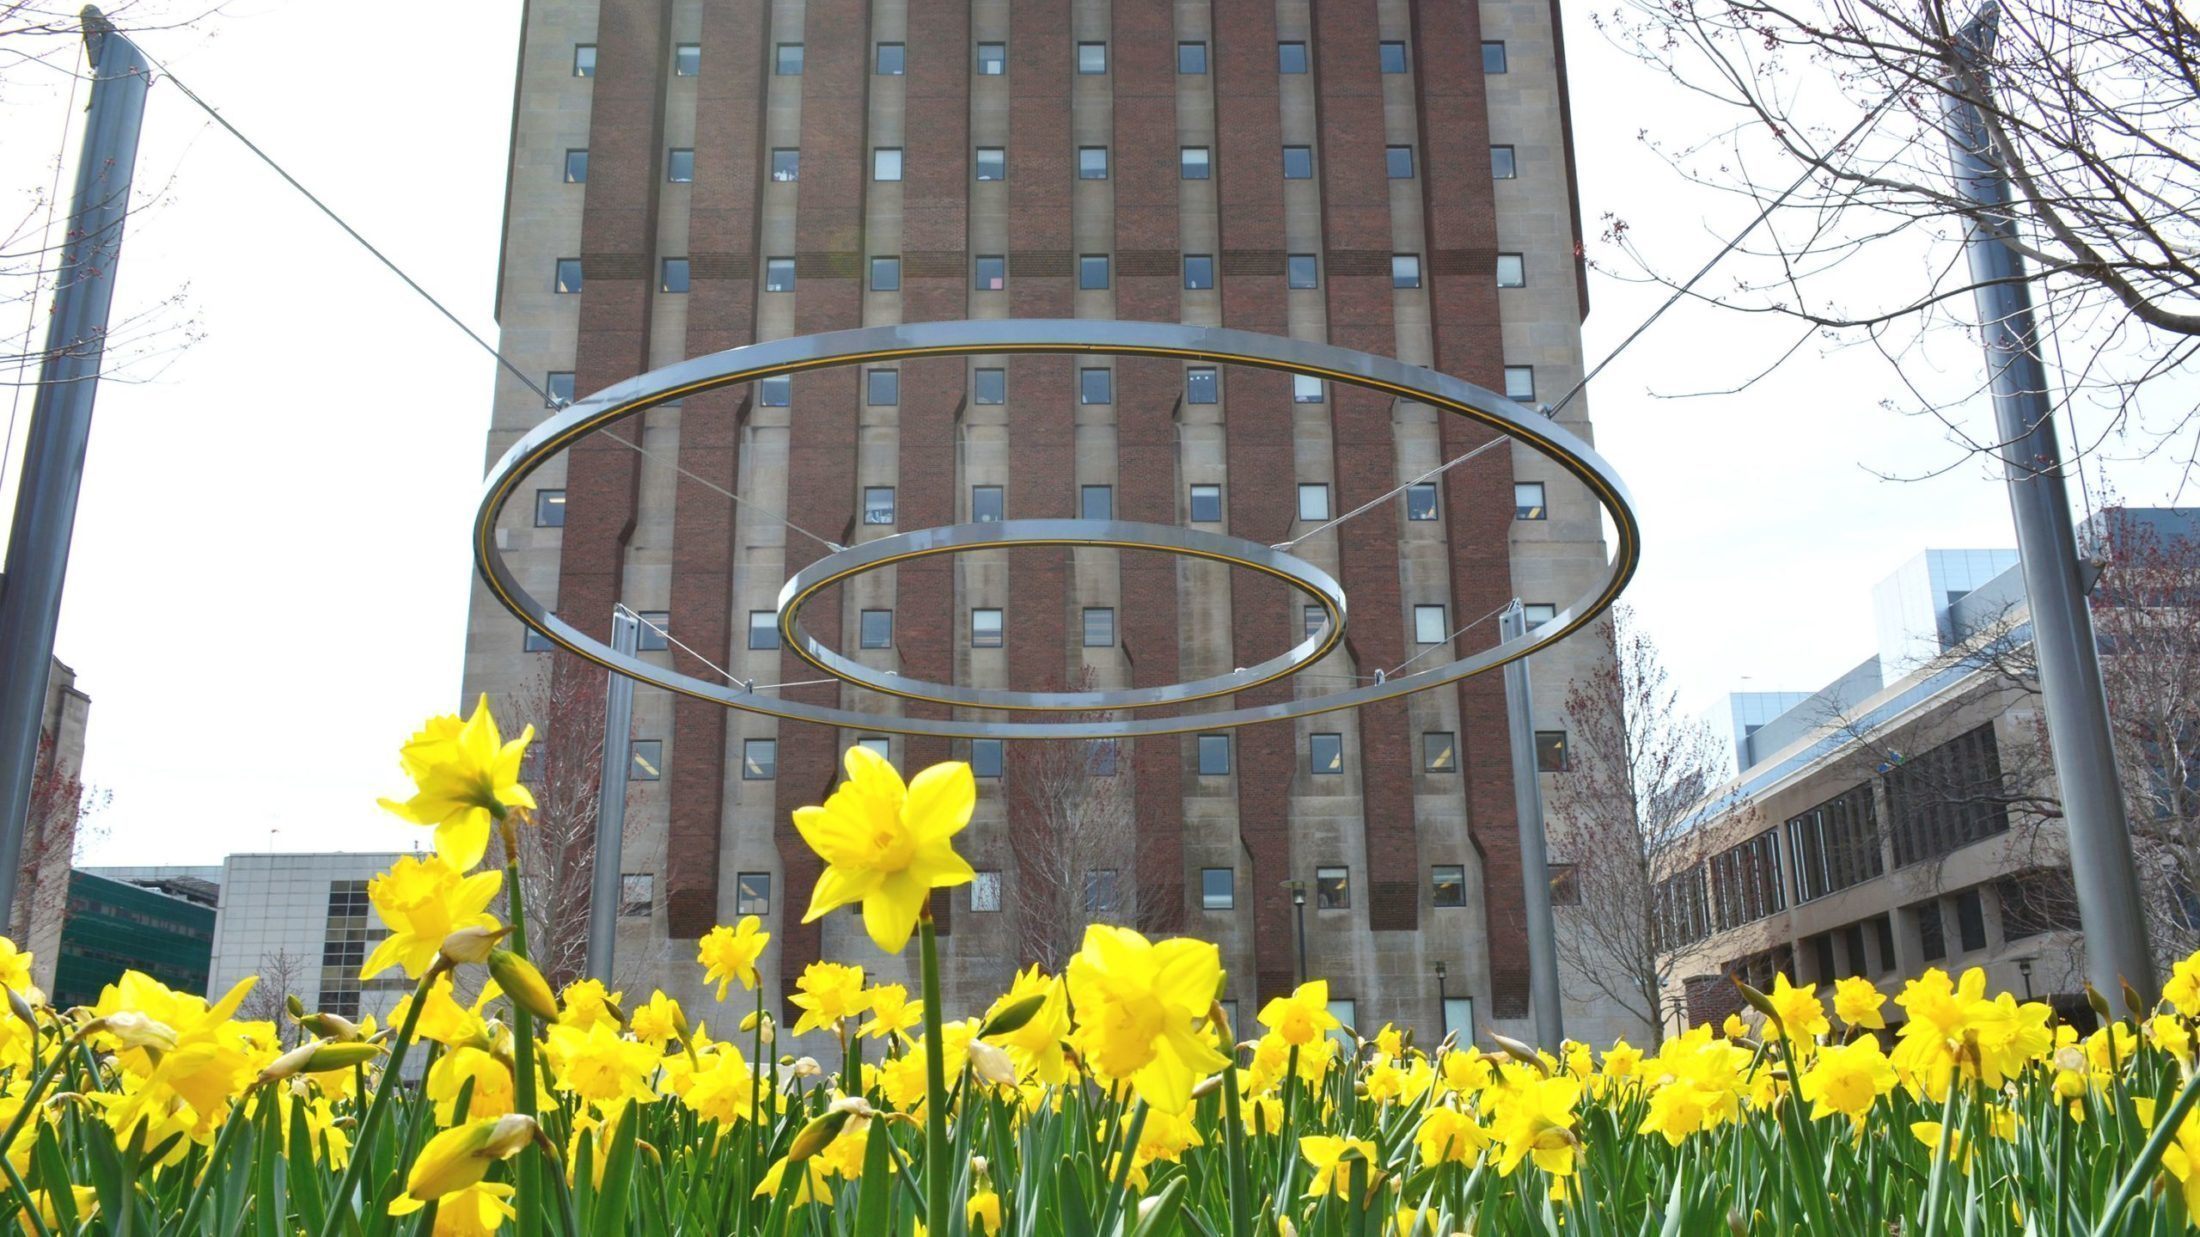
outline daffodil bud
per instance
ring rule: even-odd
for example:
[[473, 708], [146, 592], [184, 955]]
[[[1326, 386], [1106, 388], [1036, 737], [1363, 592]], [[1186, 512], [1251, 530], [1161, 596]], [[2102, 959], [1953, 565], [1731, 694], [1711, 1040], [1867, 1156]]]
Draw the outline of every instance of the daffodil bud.
[[8, 1003], [14, 1015], [35, 1031], [38, 1025], [34, 1006], [26, 996], [12, 988], [7, 988]]
[[477, 964], [487, 961], [494, 946], [511, 930], [507, 927], [488, 928], [470, 927], [452, 932], [445, 937], [440, 947], [440, 954], [452, 964]]
[[979, 1038], [992, 1035], [1012, 1033], [1027, 1024], [1043, 1007], [1048, 995], [1042, 991], [1010, 1004], [983, 1025], [978, 1033]]
[[125, 1047], [156, 1049], [162, 1051], [174, 1050], [177, 1043], [177, 1033], [165, 1024], [136, 1011], [118, 1011], [95, 1021], [91, 1026], [115, 1036]]
[[323, 1012], [317, 1012], [295, 1017], [298, 1024], [314, 1035], [335, 1042], [350, 1042], [360, 1038], [360, 1032], [357, 1024], [339, 1015]]
[[1006, 1051], [981, 1039], [973, 1039], [968, 1046], [968, 1053], [973, 1072], [982, 1080], [992, 1085], [1013, 1086], [1017, 1079], [1016, 1070]]
[[785, 1158], [790, 1166], [804, 1162], [822, 1150], [836, 1138], [851, 1117], [848, 1111], [829, 1108], [827, 1111], [812, 1119], [800, 1130], [790, 1145]]
[[495, 1159], [509, 1158], [535, 1139], [539, 1128], [534, 1118], [521, 1114], [513, 1113], [497, 1118], [483, 1147], [483, 1153]]
[[795, 1078], [804, 1078], [816, 1076], [822, 1072], [822, 1067], [813, 1057], [803, 1056], [795, 1060], [790, 1067]]
[[2088, 1004], [2099, 1018], [2105, 1023], [2115, 1021], [2106, 998], [2089, 982], [2084, 985], [2085, 996]]
[[284, 1000], [285, 1008], [293, 1019], [302, 1019], [307, 1012], [301, 999], [294, 993], [286, 993]]
[[471, 1122], [445, 1130], [431, 1138], [418, 1154], [407, 1177], [406, 1193], [423, 1202], [434, 1201], [480, 1182], [493, 1162], [516, 1154], [534, 1135], [534, 1120], [516, 1113], [502, 1117]]
[[1784, 1030], [1784, 1023], [1771, 1001], [1763, 992], [1753, 987], [1736, 977], [1733, 981], [1746, 1003]]
[[315, 1051], [323, 1045], [324, 1041], [311, 1039], [280, 1055], [258, 1074], [256, 1082], [263, 1083], [289, 1078], [303, 1071], [306, 1063]]
[[1196, 1100], [1218, 1091], [1223, 1083], [1225, 1075], [1221, 1074], [1207, 1076], [1192, 1087], [1191, 1097]]
[[1550, 1069], [1536, 1050], [1525, 1043], [1491, 1032], [1489, 1037], [1500, 1046], [1508, 1055], [1521, 1062], [1532, 1066], [1545, 1076], [1549, 1077]]
[[303, 1072], [314, 1073], [345, 1069], [370, 1062], [381, 1056], [384, 1050], [378, 1042], [325, 1043], [311, 1055], [303, 1067]]
[[2128, 1011], [2134, 1019], [2144, 1018], [2147, 1012], [2147, 1006], [2130, 982], [2119, 977], [2123, 1000]]
[[1297, 1237], [1297, 1230], [1288, 1215], [1279, 1215], [1277, 1219], [1278, 1223], [1278, 1237]]
[[556, 1020], [560, 1012], [555, 996], [541, 973], [523, 957], [508, 950], [491, 949], [487, 959], [489, 969], [498, 984], [517, 1007], [547, 1022]]

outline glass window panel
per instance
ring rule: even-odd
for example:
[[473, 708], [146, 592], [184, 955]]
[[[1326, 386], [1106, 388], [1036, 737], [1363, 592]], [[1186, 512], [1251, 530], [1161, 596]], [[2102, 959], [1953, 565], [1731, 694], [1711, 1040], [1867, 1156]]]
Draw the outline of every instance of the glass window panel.
[[1341, 775], [1343, 771], [1343, 746], [1341, 734], [1333, 733], [1317, 733], [1310, 736], [1309, 756], [1311, 773], [1318, 776], [1330, 776]]
[[621, 897], [620, 916], [625, 917], [647, 917], [654, 906], [654, 874], [621, 873]]
[[1222, 518], [1221, 486], [1213, 484], [1195, 484], [1190, 487], [1188, 519], [1194, 523], [1211, 523], [1220, 522]]
[[1104, 405], [1112, 402], [1112, 371], [1104, 368], [1089, 368], [1080, 370], [1079, 383], [1080, 404], [1088, 405]]
[[1505, 395], [1518, 402], [1529, 403], [1535, 399], [1535, 381], [1533, 366], [1505, 366], [1504, 371]]
[[742, 776], [744, 780], [770, 780], [776, 777], [776, 740], [768, 738], [751, 738], [744, 741]]
[[694, 150], [685, 148], [675, 148], [668, 151], [667, 166], [667, 181], [673, 183], [692, 183], [695, 175], [695, 165]]
[[571, 149], [566, 152], [564, 178], [567, 183], [585, 183], [587, 178], [588, 154], [587, 149]]
[[983, 182], [996, 182], [1005, 180], [1005, 148], [997, 147], [979, 147], [976, 152], [975, 169], [976, 180]]
[[1408, 71], [1408, 62], [1405, 43], [1392, 41], [1384, 41], [1379, 44], [1379, 58], [1382, 74], [1402, 74]]
[[565, 525], [566, 505], [566, 491], [562, 489], [537, 489], [536, 497], [535, 527], [561, 527]]
[[1555, 906], [1581, 906], [1582, 900], [1577, 865], [1570, 864], [1548, 864], [1551, 903]]
[[1496, 269], [1498, 286], [1502, 288], [1525, 287], [1526, 283], [1524, 260], [1523, 255], [1516, 253], [1500, 253], [1497, 257]]
[[1220, 776], [1229, 774], [1231, 769], [1230, 737], [1222, 734], [1204, 734], [1198, 736], [1197, 745], [1199, 773], [1204, 776]]
[[1348, 909], [1352, 903], [1348, 869], [1342, 866], [1325, 866], [1316, 868], [1316, 909]]
[[1085, 874], [1085, 911], [1091, 914], [1106, 914], [1116, 912], [1120, 906], [1119, 873], [1118, 869], [1090, 869]]
[[1004, 760], [1003, 740], [979, 738], [972, 740], [971, 762], [974, 777], [996, 779], [1002, 777]]
[[804, 54], [803, 45], [798, 43], [777, 45], [775, 56], [775, 74], [780, 75], [799, 75], [803, 72]]
[[1531, 631], [1556, 618], [1556, 606], [1552, 603], [1523, 603], [1523, 621]]
[[1005, 371], [997, 368], [980, 368], [975, 371], [973, 383], [974, 390], [973, 397], [974, 403], [981, 405], [999, 405], [1005, 403]]
[[763, 406], [772, 407], [785, 407], [791, 404], [791, 377], [783, 375], [764, 379], [760, 383], [760, 401]]
[[867, 609], [860, 612], [860, 647], [868, 649], [884, 649], [892, 647], [893, 614], [889, 610]]
[[1197, 405], [1208, 405], [1218, 403], [1219, 385], [1218, 371], [1211, 367], [1195, 367], [1187, 370], [1187, 402]]
[[1438, 518], [1439, 500], [1438, 485], [1432, 482], [1410, 484], [1406, 493], [1406, 512], [1408, 521], [1433, 521]]
[[1547, 517], [1544, 482], [1515, 482], [1515, 519], [1528, 520], [1541, 520]]
[[875, 68], [877, 74], [894, 76], [905, 75], [905, 45], [900, 43], [882, 43], [877, 46]]
[[630, 749], [631, 763], [628, 776], [635, 781], [654, 781], [662, 779], [663, 747], [661, 740], [633, 740]]
[[873, 486], [864, 488], [863, 520], [865, 524], [878, 525], [892, 525], [896, 518], [895, 488], [888, 486]]
[[674, 59], [675, 77], [692, 77], [700, 74], [701, 48], [699, 44], [691, 43], [676, 44]]
[[638, 613], [637, 650], [642, 651], [667, 651], [670, 647], [669, 631], [670, 617], [669, 611], [644, 611]]
[[737, 892], [736, 913], [740, 915], [768, 915], [771, 909], [771, 874], [767, 872], [740, 872], [737, 877]]
[[1080, 489], [1080, 518], [1091, 520], [1105, 520], [1113, 518], [1112, 487], [1105, 485], [1086, 485]]
[[[532, 653], [551, 651], [555, 646], [547, 637], [530, 627], [523, 630], [523, 652]], [[527, 755], [531, 756], [535, 754], [531, 749]], [[523, 774], [523, 780], [528, 780]]]
[[1518, 177], [1515, 147], [1507, 145], [1492, 145], [1491, 150], [1491, 166], [1493, 179], [1509, 179]]
[[1329, 486], [1324, 483], [1300, 483], [1298, 487], [1298, 518], [1302, 521], [1322, 521], [1330, 518]]
[[901, 265], [899, 257], [874, 257], [871, 261], [871, 273], [870, 286], [873, 291], [898, 291], [901, 287]]
[[898, 148], [876, 148], [874, 153], [873, 180], [878, 181], [901, 181], [903, 174], [903, 151]]
[[1206, 910], [1234, 910], [1234, 869], [1225, 867], [1208, 867], [1202, 869], [1201, 880], [1202, 908]]
[[1394, 145], [1386, 147], [1386, 171], [1389, 179], [1411, 179], [1414, 175], [1414, 152], [1411, 146]]
[[[975, 258], [973, 286], [976, 290], [987, 291], [1005, 290], [1005, 257], [998, 255], [982, 255]], [[999, 370], [980, 370], [981, 374], [989, 372], [999, 374]]]
[[1302, 625], [1304, 637], [1313, 637], [1322, 632], [1327, 624], [1327, 614], [1323, 606], [1310, 604], [1302, 606]]
[[1102, 42], [1080, 42], [1077, 48], [1077, 72], [1082, 75], [1104, 74], [1107, 70], [1107, 45]]
[[546, 391], [553, 403], [568, 404], [574, 400], [576, 392], [574, 372], [570, 371], [551, 371], [546, 378]]
[[575, 258], [562, 258], [557, 260], [555, 270], [554, 291], [561, 294], [579, 293], [583, 286], [583, 276], [581, 259]]
[[858, 746], [864, 747], [884, 759], [891, 761], [892, 757], [891, 748], [891, 740], [883, 736], [866, 736], [858, 739]]
[[867, 372], [866, 403], [871, 406], [894, 406], [898, 404], [898, 369], [872, 369]]
[[1458, 765], [1455, 737], [1453, 732], [1428, 732], [1423, 734], [1423, 755], [1424, 771], [1431, 773], [1457, 773]]
[[1089, 180], [1107, 179], [1108, 175], [1108, 151], [1106, 147], [1089, 146], [1078, 149], [1078, 179]]
[[776, 611], [750, 611], [749, 618], [747, 648], [754, 650], [774, 650], [780, 648], [780, 643]]
[[1306, 146], [1285, 146], [1283, 150], [1283, 174], [1286, 179], [1312, 179], [1313, 171], [1311, 148]]
[[1506, 45], [1503, 41], [1485, 41], [1481, 44], [1483, 68], [1485, 73], [1500, 74], [1508, 72]]
[[1005, 514], [1005, 487], [990, 485], [972, 486], [971, 522], [997, 522], [1003, 519]]
[[662, 260], [661, 291], [669, 293], [687, 293], [690, 289], [690, 263], [688, 258], [666, 258]]
[[1464, 867], [1460, 865], [1437, 865], [1432, 868], [1432, 905], [1436, 907], [1463, 907], [1466, 903], [1466, 892]]
[[1180, 150], [1180, 178], [1187, 180], [1203, 180], [1211, 178], [1211, 153], [1208, 147], [1185, 147]]
[[1103, 255], [1085, 255], [1080, 257], [1079, 270], [1079, 289], [1084, 290], [1103, 290], [1109, 288], [1109, 258]]
[[799, 178], [799, 150], [795, 148], [777, 148], [772, 151], [771, 162], [771, 179], [775, 182], [796, 182]]
[[1203, 42], [1180, 42], [1178, 46], [1177, 65], [1180, 74], [1205, 74], [1207, 70], [1207, 45]]
[[977, 648], [998, 648], [1004, 645], [1003, 610], [982, 608], [971, 610], [971, 644]]
[[597, 61], [597, 46], [592, 44], [575, 45], [573, 65], [573, 76], [585, 78], [594, 77]]
[[1391, 265], [1393, 287], [1403, 289], [1419, 288], [1421, 284], [1420, 260], [1418, 255], [1405, 255], [1401, 254], [1392, 256]]
[[1445, 605], [1415, 605], [1414, 610], [1415, 639], [1419, 644], [1440, 644], [1450, 637]]
[[1321, 403], [1324, 396], [1323, 382], [1320, 378], [1304, 374], [1293, 374], [1293, 400], [1298, 403]]
[[1114, 626], [1114, 609], [1102, 607], [1085, 607], [1082, 612], [1083, 647], [1113, 647], [1115, 643]]
[[1306, 44], [1302, 42], [1283, 42], [1278, 44], [1279, 56], [1279, 72], [1283, 74], [1305, 74], [1308, 70], [1308, 61]]
[[1214, 285], [1214, 275], [1213, 260], [1210, 255], [1187, 255], [1184, 260], [1183, 273], [1185, 289], [1194, 290], [1212, 289]]
[[1316, 254], [1290, 254], [1287, 260], [1287, 286], [1294, 289], [1311, 289], [1319, 286], [1319, 267]]
[[1535, 746], [1537, 761], [1538, 772], [1563, 772], [1569, 768], [1568, 734], [1562, 730], [1535, 732]]
[[1455, 1042], [1465, 1045], [1475, 1040], [1473, 1003], [1472, 997], [1446, 997], [1443, 1001], [1443, 1034], [1456, 1037]]
[[996, 76], [1005, 74], [1006, 64], [1006, 52], [1005, 43], [978, 43], [977, 48], [977, 74], [983, 76]]
[[970, 888], [970, 908], [973, 912], [984, 913], [1000, 912], [1001, 906], [1002, 873], [995, 870], [980, 870], [975, 872]]
[[767, 258], [765, 288], [767, 292], [782, 293], [794, 291], [796, 276], [795, 261], [791, 258]]

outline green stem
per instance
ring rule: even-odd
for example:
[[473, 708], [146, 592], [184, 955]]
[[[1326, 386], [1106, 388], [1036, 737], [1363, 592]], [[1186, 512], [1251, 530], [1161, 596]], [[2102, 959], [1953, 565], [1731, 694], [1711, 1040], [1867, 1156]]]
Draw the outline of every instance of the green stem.
[[2200, 1072], [2196, 1072], [2180, 1091], [2167, 1112], [2158, 1114], [2152, 1132], [2137, 1161], [2127, 1174], [2093, 1230], [2094, 1237], [2102, 1237], [2117, 1230], [2123, 1212], [2146, 1186], [2169, 1143], [2175, 1139], [2184, 1118], [2200, 1098]]
[[950, 1233], [948, 1136], [946, 1119], [947, 1093], [944, 1069], [944, 1052], [941, 1009], [942, 998], [935, 928], [928, 902], [920, 913], [919, 925], [924, 1026], [927, 1050], [926, 1073], [926, 1228], [929, 1233], [944, 1234]]
[[[537, 1080], [532, 1015], [512, 1002], [515, 1076], [515, 1112], [533, 1118], [538, 1110]], [[528, 960], [524, 898], [515, 823], [507, 816], [498, 820], [507, 860], [505, 871], [511, 952]], [[515, 1172], [519, 1232], [532, 1234], [541, 1230], [539, 1158], [533, 1147], [522, 1151]]]
[[[1232, 1237], [1253, 1237], [1252, 1197], [1244, 1128], [1238, 1091], [1237, 1064], [1238, 1050], [1234, 1043], [1225, 1045], [1231, 1062], [1224, 1072], [1223, 1101], [1230, 1187], [1230, 1212]], [[1225, 1038], [1235, 1030], [1225, 1026]]]
[[320, 1231], [320, 1237], [334, 1237], [358, 1190], [361, 1176], [369, 1159], [368, 1148], [400, 1075], [402, 1065], [433, 982], [439, 972], [439, 966], [432, 966], [417, 983], [400, 1030], [390, 1049], [389, 1058], [383, 1069], [370, 1104], [353, 1140], [354, 1150]]
[[36, 1075], [29, 1093], [23, 1098], [13, 1118], [4, 1131], [0, 1133], [0, 1156], [5, 1156], [25, 1122], [38, 1106], [38, 1101], [51, 1082], [54, 1074], [62, 1065], [68, 1055], [65, 1048], [53, 1057]]

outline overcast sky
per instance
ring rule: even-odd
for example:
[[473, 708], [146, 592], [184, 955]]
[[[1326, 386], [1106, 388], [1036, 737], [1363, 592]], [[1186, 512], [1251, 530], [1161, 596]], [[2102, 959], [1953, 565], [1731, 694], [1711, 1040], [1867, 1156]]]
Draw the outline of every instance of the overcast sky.
[[[193, 325], [195, 342], [139, 359], [101, 390], [57, 650], [93, 699], [86, 778], [114, 795], [85, 858], [90, 863], [218, 862], [228, 851], [407, 848], [426, 835], [381, 814], [373, 799], [398, 788], [393, 748], [429, 711], [456, 707], [469, 576], [466, 534], [482, 471], [493, 362], [171, 88], [153, 90], [137, 175], [159, 200], [131, 221], [116, 312]], [[1815, 688], [1871, 652], [1870, 587], [1922, 548], [2012, 545], [2001, 482], [1949, 445], [1941, 426], [1881, 409], [1893, 380], [1877, 359], [1805, 349], [1772, 378], [1731, 396], [1663, 398], [1726, 385], [1778, 345], [1766, 328], [1686, 307], [1668, 315], [1589, 392], [1599, 446], [1630, 483], [1646, 531], [1643, 570], [1629, 594], [1694, 708], [1708, 709], [1729, 689]], [[519, 3], [337, 5], [253, 0], [194, 29], [146, 34], [146, 47], [480, 331], [490, 334]], [[1616, 208], [1669, 269], [1689, 269], [1716, 248], [1731, 206], [1707, 200], [1640, 147], [1638, 129], [1683, 142], [1711, 121], [1688, 111], [1672, 85], [1612, 50], [1574, 5], [1568, 32], [1582, 197], [1594, 257], [1599, 217]], [[0, 78], [0, 217], [13, 221], [26, 188], [50, 177], [69, 99], [69, 79], [32, 64]], [[1600, 358], [1655, 305], [1656, 293], [1597, 277], [1587, 353]], [[2127, 502], [2166, 500], [2177, 470], [2160, 460], [2112, 469]], [[1930, 481], [1884, 481], [1941, 469]]]

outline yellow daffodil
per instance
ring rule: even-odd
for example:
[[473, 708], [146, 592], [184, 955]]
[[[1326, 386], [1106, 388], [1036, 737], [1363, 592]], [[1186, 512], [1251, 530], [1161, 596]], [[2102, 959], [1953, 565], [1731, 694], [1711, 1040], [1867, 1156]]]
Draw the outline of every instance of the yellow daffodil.
[[536, 1126], [532, 1118], [515, 1114], [470, 1122], [441, 1131], [426, 1142], [410, 1167], [404, 1192], [388, 1208], [391, 1215], [406, 1215], [481, 1183], [492, 1164], [515, 1154], [535, 1138]]
[[1257, 1015], [1258, 1022], [1274, 1031], [1288, 1045], [1303, 1046], [1321, 1035], [1340, 1027], [1341, 1023], [1329, 1010], [1329, 990], [1326, 980], [1314, 980], [1300, 985], [1291, 995], [1272, 998]]
[[1198, 1026], [1212, 1005], [1224, 977], [1217, 946], [1187, 938], [1151, 942], [1133, 930], [1101, 924], [1087, 925], [1082, 948], [1070, 961], [1067, 972], [1068, 995], [1080, 1018], [1071, 1038], [1080, 1055], [1108, 1080], [1127, 1080], [1153, 1109], [1174, 1114], [1188, 1106], [1195, 1079], [1222, 1068], [1229, 1061], [1198, 1033]]
[[975, 807], [976, 787], [969, 764], [951, 761], [924, 769], [907, 785], [890, 763], [860, 744], [848, 749], [843, 760], [848, 777], [822, 806], [797, 808], [792, 817], [803, 838], [827, 865], [817, 883], [803, 923], [813, 922], [842, 905], [861, 902], [867, 931], [880, 950], [896, 954], [906, 945], [933, 890], [971, 882], [975, 872], [954, 850], [951, 839], [968, 824]]
[[731, 982], [738, 979], [746, 989], [753, 990], [759, 981], [756, 963], [771, 938], [769, 933], [759, 931], [760, 919], [753, 914], [741, 918], [735, 926], [717, 925], [699, 941], [697, 962], [706, 968], [705, 983], [717, 983], [716, 999], [723, 1002]]
[[1849, 1117], [1861, 1133], [1866, 1115], [1878, 1097], [1888, 1094], [1896, 1084], [1896, 1074], [1875, 1037], [1865, 1036], [1846, 1044], [1822, 1048], [1814, 1055], [1799, 1082], [1798, 1092], [1801, 1099], [1814, 1105], [1810, 1115], [1814, 1121], [1838, 1113]]
[[973, 1237], [985, 1237], [1001, 1232], [1002, 1216], [1001, 1201], [996, 1191], [988, 1189], [971, 1194], [966, 1204], [967, 1221]]
[[843, 1021], [861, 1016], [870, 1010], [869, 994], [863, 987], [862, 967], [823, 962], [810, 963], [797, 980], [797, 991], [789, 1000], [804, 1011], [792, 1029], [797, 1036], [817, 1027], [836, 1032]]
[[647, 1100], [651, 1098], [650, 1080], [663, 1055], [653, 1047], [623, 1037], [612, 1024], [597, 1020], [584, 1029], [563, 1023], [550, 1027], [546, 1048], [559, 1088], [600, 1106], [626, 1099]]
[[2163, 1149], [2160, 1165], [2179, 1183], [2187, 1216], [2200, 1215], [2200, 1112], [2188, 1112], [2181, 1122], [2172, 1142]]
[[1578, 1139], [1571, 1131], [1581, 1091], [1580, 1081], [1567, 1076], [1545, 1077], [1526, 1067], [1508, 1063], [1501, 1068], [1502, 1083], [1486, 1095], [1495, 1109], [1491, 1137], [1503, 1149], [1499, 1159], [1500, 1176], [1508, 1176], [1528, 1157], [1546, 1173], [1560, 1177], [1572, 1175]]
[[567, 985], [559, 997], [563, 1010], [558, 1019], [560, 1023], [585, 1030], [600, 1022], [618, 1030], [625, 1022], [621, 1004], [625, 993], [609, 991], [599, 979], [584, 979]]
[[988, 1009], [985, 1020], [989, 1023], [1008, 1008], [1039, 998], [1039, 1005], [1020, 1026], [988, 1036], [990, 1041], [1008, 1050], [1019, 1075], [1034, 1078], [1045, 1085], [1061, 1085], [1072, 1073], [1063, 1046], [1070, 1029], [1065, 986], [1060, 977], [1044, 975], [1035, 964], [1018, 973], [1007, 991]]
[[30, 952], [19, 950], [13, 941], [5, 937], [0, 937], [0, 986], [19, 993], [24, 993], [33, 989], [32, 977], [33, 956]]
[[1731, 1040], [1743, 1040], [1749, 1038], [1749, 1026], [1739, 1013], [1728, 1014], [1722, 1025], [1722, 1033]]
[[1816, 983], [1798, 987], [1791, 985], [1785, 973], [1777, 973], [1772, 991], [1765, 994], [1787, 1035], [1798, 1041], [1811, 1039], [1827, 1034], [1830, 1030], [1823, 1003], [1816, 995]]
[[2200, 1017], [2200, 951], [2174, 963], [2171, 975], [2163, 985], [2162, 994], [2179, 1013], [2189, 1018]]
[[1372, 1182], [1380, 1161], [1380, 1152], [1375, 1144], [1365, 1139], [1319, 1135], [1300, 1138], [1301, 1157], [1316, 1171], [1305, 1197], [1318, 1198], [1332, 1194], [1345, 1195], [1350, 1184], [1350, 1162], [1354, 1158], [1366, 1161], [1364, 1181]]
[[638, 1007], [631, 1014], [630, 1027], [636, 1038], [655, 1047], [663, 1048], [672, 1041], [686, 1039], [688, 1030], [686, 1018], [678, 1003], [660, 990], [653, 990], [649, 1001]]
[[1873, 982], [1860, 977], [1848, 977], [1835, 981], [1834, 1013], [1848, 1026], [1866, 1029], [1883, 1029], [1886, 1025], [1881, 1010], [1887, 998]]
[[478, 865], [485, 855], [491, 824], [514, 808], [533, 810], [537, 803], [518, 777], [522, 758], [534, 732], [530, 725], [517, 740], [503, 742], [484, 693], [471, 717], [462, 722], [453, 714], [431, 718], [400, 751], [400, 764], [417, 789], [407, 801], [380, 800], [383, 807], [412, 823], [435, 827], [437, 853], [463, 873]]
[[[516, 1187], [500, 1183], [480, 1181], [439, 1199], [432, 1237], [493, 1237], [507, 1221], [517, 1220], [517, 1210], [511, 1201]], [[398, 1208], [408, 1202], [410, 1196], [402, 1195], [390, 1207], [391, 1214], [400, 1214]], [[406, 1211], [418, 1210], [421, 1204], [413, 1204]]]
[[727, 1125], [752, 1118], [757, 1095], [755, 1073], [732, 1044], [719, 1044], [714, 1047], [701, 1066], [690, 1073], [681, 1100], [700, 1117]]
[[873, 987], [867, 994], [871, 1018], [860, 1027], [860, 1035], [872, 1038], [898, 1037], [909, 1040], [922, 1027], [923, 1003], [910, 1001], [907, 986], [900, 984], [886, 984]]
[[368, 957], [358, 973], [364, 981], [396, 965], [416, 980], [436, 965], [443, 939], [461, 927], [496, 927], [496, 919], [485, 911], [502, 886], [503, 872], [492, 870], [465, 876], [461, 867], [438, 855], [423, 859], [402, 855], [388, 871], [368, 881], [368, 896], [390, 933]]
[[[46, 1190], [34, 1190], [29, 1193], [30, 1204], [46, 1227], [42, 1230], [33, 1225], [28, 1214], [19, 1218], [20, 1231], [28, 1237], [34, 1237], [42, 1231], [76, 1231], [75, 1226], [63, 1224], [56, 1209], [55, 1199]], [[71, 1208], [80, 1224], [97, 1213], [97, 1193], [94, 1187], [71, 1185], [68, 1190]]]
[[1446, 1106], [1432, 1106], [1426, 1113], [1415, 1135], [1422, 1165], [1454, 1161], [1472, 1166], [1478, 1162], [1491, 1141], [1488, 1132], [1468, 1114]]

